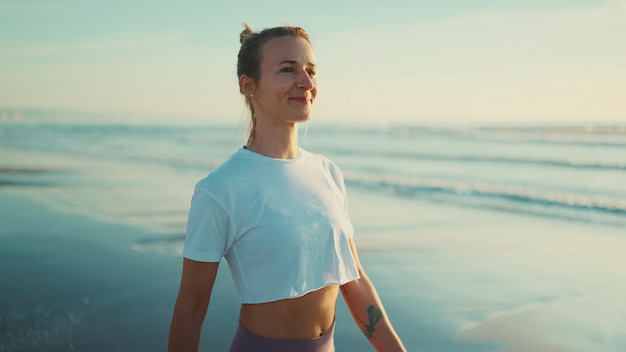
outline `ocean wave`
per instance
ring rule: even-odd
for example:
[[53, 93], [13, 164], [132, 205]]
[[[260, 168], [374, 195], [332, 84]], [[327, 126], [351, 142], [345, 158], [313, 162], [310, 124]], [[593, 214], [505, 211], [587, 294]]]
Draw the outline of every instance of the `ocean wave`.
[[[466, 163], [471, 162], [494, 163], [519, 164], [547, 166], [568, 168], [587, 169], [626, 170], [626, 162], [619, 162], [576, 160], [566, 160], [543, 158], [520, 158], [505, 156], [488, 155], [482, 156], [478, 155], [446, 154], [432, 154], [415, 152], [399, 151], [367, 151], [367, 157], [400, 158], [419, 160], [449, 161]], [[364, 155], [363, 150], [357, 150], [338, 148], [327, 149], [330, 153], [342, 155]]]
[[181, 255], [185, 236], [186, 235], [182, 234], [180, 235], [175, 235], [166, 237], [148, 238], [135, 241], [131, 246], [132, 249], [136, 251], [149, 251], [158, 253], [162, 254], [166, 254]]
[[336, 133], [342, 135], [348, 134], [384, 136], [389, 139], [402, 138], [415, 138], [432, 136], [448, 138], [454, 140], [473, 140], [489, 142], [502, 143], [545, 144], [591, 146], [625, 148], [626, 144], [626, 125], [617, 125], [587, 126], [583, 125], [561, 126], [513, 127], [470, 127], [454, 126], [448, 127], [440, 126], [366, 126], [359, 128], [349, 127], [321, 128], [319, 132], [326, 133]]
[[626, 215], [626, 200], [609, 199], [585, 195], [542, 190], [511, 186], [493, 185], [480, 183], [434, 179], [409, 178], [386, 176], [371, 174], [346, 172], [345, 177], [348, 184], [370, 188], [390, 190], [397, 194], [404, 196], [415, 196], [419, 194], [436, 193], [461, 196], [508, 200], [513, 202], [581, 210], [588, 210], [619, 215]]
[[495, 127], [481, 128], [474, 131], [473, 135], [477, 138], [493, 140], [497, 142], [508, 142], [538, 144], [576, 145], [589, 146], [614, 147], [622, 148], [626, 146], [626, 125], [574, 125], [570, 126], [552, 126], [530, 127]]
[[176, 168], [187, 169], [210, 170], [216, 169], [224, 160], [202, 158], [182, 157], [149, 156], [147, 155], [140, 156], [136, 155], [124, 155], [122, 156], [117, 156], [117, 158], [138, 163], [144, 163], [162, 165], [167, 165]]

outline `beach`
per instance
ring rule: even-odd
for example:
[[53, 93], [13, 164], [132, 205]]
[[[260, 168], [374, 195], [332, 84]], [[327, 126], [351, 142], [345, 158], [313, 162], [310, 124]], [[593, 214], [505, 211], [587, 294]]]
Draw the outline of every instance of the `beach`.
[[[348, 187], [350, 211], [361, 261], [378, 290], [390, 318], [409, 351], [482, 351], [505, 352], [538, 351], [622, 351], [626, 349], [626, 256], [622, 255], [626, 245], [626, 134], [618, 126], [590, 132], [576, 126], [504, 129], [434, 128], [430, 127], [351, 129], [312, 126], [301, 139], [303, 147], [327, 155], [343, 169]], [[194, 183], [218, 166], [239, 145], [232, 126], [205, 126], [199, 127], [62, 124], [40, 123], [0, 124], [0, 351], [165, 351], [171, 313], [179, 282], [186, 215]], [[226, 265], [222, 263], [203, 330], [201, 351], [225, 351], [237, 325], [238, 299]], [[336, 351], [373, 351], [340, 299], [337, 312]]]
[[95, 221], [86, 217], [56, 212], [30, 199], [1, 191], [0, 203], [2, 208], [0, 242], [2, 281], [0, 351], [155, 351], [164, 349], [172, 299], [176, 292], [172, 280], [178, 273], [176, 261], [159, 259], [145, 253], [133, 251], [130, 246], [132, 241], [148, 234], [129, 227]]
[[[169, 324], [180, 277], [181, 259], [171, 247], [181, 247], [183, 234], [168, 236], [148, 232], [136, 227], [95, 220], [85, 216], [58, 212], [30, 198], [0, 188], [0, 222], [2, 226], [0, 233], [0, 351], [166, 351]], [[237, 326], [239, 302], [226, 265], [222, 263], [212, 296], [212, 302], [203, 329], [201, 350], [226, 351]], [[336, 336], [338, 350], [372, 350], [354, 324], [346, 308], [340, 306]], [[391, 307], [390, 311], [400, 313], [400, 307]]]

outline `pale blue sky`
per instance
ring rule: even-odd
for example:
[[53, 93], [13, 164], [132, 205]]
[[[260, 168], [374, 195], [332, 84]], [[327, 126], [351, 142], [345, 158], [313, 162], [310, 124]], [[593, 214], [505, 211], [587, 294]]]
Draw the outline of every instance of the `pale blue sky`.
[[626, 121], [626, 0], [485, 0], [391, 1], [321, 0], [313, 2], [261, 1], [172, 1], [0, 0], [0, 108], [34, 108], [176, 116], [182, 119], [203, 121], [240, 119], [246, 112], [236, 84], [235, 61], [243, 20], [258, 28], [287, 24], [303, 26], [310, 34], [316, 52], [320, 89], [314, 118], [326, 121], [358, 119], [420, 121], [534, 121], [601, 120]]

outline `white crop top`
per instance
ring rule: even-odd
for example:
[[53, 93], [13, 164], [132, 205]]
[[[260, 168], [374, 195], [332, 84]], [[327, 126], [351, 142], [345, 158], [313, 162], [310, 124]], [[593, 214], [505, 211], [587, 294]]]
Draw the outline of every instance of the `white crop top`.
[[300, 148], [298, 157], [294, 159], [273, 159], [242, 148], [237, 151], [223, 164], [196, 185], [189, 214], [183, 256], [192, 260], [206, 262], [219, 262], [225, 256], [242, 303], [260, 303], [298, 297], [328, 285], [340, 285], [359, 278], [357, 267], [348, 242], [354, 231], [348, 215], [346, 192], [342, 174], [335, 164], [322, 156], [310, 153]]

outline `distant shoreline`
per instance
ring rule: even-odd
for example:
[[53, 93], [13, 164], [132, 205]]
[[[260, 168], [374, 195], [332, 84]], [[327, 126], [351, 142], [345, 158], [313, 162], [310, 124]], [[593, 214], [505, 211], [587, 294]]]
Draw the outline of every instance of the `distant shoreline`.
[[[50, 108], [14, 107], [0, 107], [0, 124], [5, 123], [33, 123], [105, 125], [117, 124], [126, 125], [197, 126], [217, 126], [230, 127], [245, 126], [248, 122], [248, 118], [239, 113], [227, 116], [192, 115], [169, 113], [109, 111], [88, 111], [73, 109]], [[359, 119], [340, 116], [316, 116], [310, 122], [311, 127], [320, 126], [330, 126], [352, 128], [387, 126], [409, 127], [418, 126], [463, 127], [475, 128], [480, 127], [528, 127], [601, 126], [623, 126], [626, 130], [626, 116], [606, 118], [534, 118], [530, 119], [524, 118], [511, 119], [495, 118], [429, 118], [425, 117], [412, 119], [387, 116], [383, 120], [373, 118]]]

